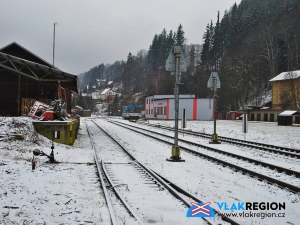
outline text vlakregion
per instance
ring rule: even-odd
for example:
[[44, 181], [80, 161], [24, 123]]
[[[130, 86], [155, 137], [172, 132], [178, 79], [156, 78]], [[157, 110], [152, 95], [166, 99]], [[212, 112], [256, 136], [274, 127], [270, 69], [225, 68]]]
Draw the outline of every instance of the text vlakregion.
[[285, 202], [281, 203], [275, 202], [237, 202], [233, 203], [223, 202], [217, 202], [217, 205], [220, 210], [285, 210]]

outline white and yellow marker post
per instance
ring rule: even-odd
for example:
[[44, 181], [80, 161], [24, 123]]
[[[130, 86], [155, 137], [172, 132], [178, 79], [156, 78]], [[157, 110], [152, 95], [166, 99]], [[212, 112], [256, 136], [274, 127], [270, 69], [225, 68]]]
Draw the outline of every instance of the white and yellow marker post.
[[216, 96], [217, 88], [220, 88], [220, 80], [217, 72], [212, 72], [208, 81], [207, 86], [209, 88], [214, 91], [213, 99], [214, 113], [214, 133], [212, 135], [212, 140], [208, 143], [213, 144], [218, 144], [222, 143], [218, 140], [218, 136], [216, 132], [216, 112], [217, 114], [216, 105], [216, 100], [217, 94]]

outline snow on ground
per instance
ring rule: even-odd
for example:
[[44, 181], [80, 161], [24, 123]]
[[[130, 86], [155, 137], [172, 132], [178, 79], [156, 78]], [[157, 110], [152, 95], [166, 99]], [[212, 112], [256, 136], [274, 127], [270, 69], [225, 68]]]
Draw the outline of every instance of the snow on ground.
[[[217, 120], [216, 125], [216, 133], [220, 136], [224, 136], [244, 140], [246, 136], [247, 141], [254, 141], [263, 143], [293, 148], [300, 149], [300, 126], [278, 126], [276, 122], [266, 122], [248, 121], [248, 133], [244, 134], [242, 131], [242, 120]], [[213, 134], [214, 129], [214, 125], [213, 121], [187, 121], [187, 127], [184, 129], [200, 132], [209, 134]], [[166, 126], [174, 127], [174, 121], [158, 120], [149, 120], [149, 123], [160, 124]], [[179, 121], [179, 128], [181, 128], [181, 121]]]
[[1, 133], [20, 132], [24, 134], [25, 140], [0, 140], [0, 224], [105, 224], [109, 223], [109, 215], [105, 205], [105, 201], [99, 187], [94, 167], [86, 164], [93, 161], [93, 151], [86, 137], [86, 129], [80, 129], [79, 135], [74, 146], [70, 146], [54, 143], [55, 159], [64, 163], [56, 164], [44, 163], [49, 160], [43, 156], [36, 157], [37, 163], [36, 169], [32, 171], [32, 166], [33, 150], [38, 149], [48, 154], [51, 152], [51, 141], [35, 132], [33, 128], [31, 118], [22, 117], [18, 118], [0, 118], [0, 123]]
[[[0, 143], [0, 223], [7, 224], [110, 224], [108, 212], [103, 195], [98, 184], [94, 166], [89, 166], [87, 162], [92, 162], [94, 153], [88, 137], [85, 124], [91, 118], [81, 118], [81, 126], [78, 137], [73, 147], [54, 143], [55, 159], [63, 163], [51, 165], [47, 163], [47, 157], [36, 157], [37, 163], [36, 169], [32, 170], [31, 161], [33, 156], [32, 151], [36, 148], [49, 154], [51, 150], [51, 141], [35, 132], [32, 127], [31, 118], [22, 117], [14, 118], [1, 117], [0, 122], [0, 135], [14, 132], [24, 134], [24, 140], [16, 140], [1, 136]], [[179, 184], [198, 195], [204, 201], [220, 202], [225, 201], [231, 202], [235, 201], [286, 202], [285, 219], [279, 218], [273, 218], [257, 219], [253, 218], [241, 219], [242, 224], [299, 224], [300, 213], [300, 196], [255, 180], [204, 160], [200, 160], [191, 155], [185, 154], [186, 163], [167, 163], [164, 159], [170, 156], [171, 150], [169, 146], [141, 137], [137, 139], [137, 135], [132, 132], [124, 132], [123, 128], [118, 128], [102, 120], [95, 120], [120, 138], [138, 159]], [[245, 139], [300, 149], [300, 127], [291, 127], [279, 126], [275, 123], [249, 122], [248, 134]], [[240, 121], [221, 121], [217, 120], [217, 131], [218, 135], [244, 139], [242, 131], [242, 125]], [[213, 133], [213, 121], [187, 121], [188, 129], [195, 131], [204, 132], [209, 134]], [[158, 121], [152, 120], [148, 123], [158, 123], [164, 125], [174, 126], [174, 121]]]
[[[172, 155], [170, 146], [147, 138], [132, 131], [128, 131], [123, 128], [116, 128], [116, 125], [100, 120], [96, 122], [111, 134], [117, 138], [126, 148], [131, 149], [131, 153], [141, 162], [146, 164], [155, 171], [167, 177], [170, 181], [174, 182], [184, 189], [190, 191], [204, 202], [212, 202], [214, 207], [217, 208], [217, 202], [226, 202], [230, 203], [237, 202], [286, 202], [286, 218], [280, 218], [235, 218], [233, 219], [241, 224], [289, 224], [298, 224], [298, 218], [300, 218], [300, 199], [298, 194], [293, 194], [288, 191], [279, 188], [235, 172], [230, 169], [198, 157], [182, 152], [182, 157], [187, 161], [184, 163], [171, 163], [164, 160]], [[225, 124], [224, 129], [230, 129], [231, 122], [227, 121], [229, 124]], [[148, 121], [155, 123], [167, 123], [159, 120], [157, 121]], [[196, 127], [204, 121], [195, 122]], [[171, 120], [166, 122], [172, 124]], [[126, 137], [123, 135], [126, 131]], [[261, 209], [262, 212], [267, 212]]]

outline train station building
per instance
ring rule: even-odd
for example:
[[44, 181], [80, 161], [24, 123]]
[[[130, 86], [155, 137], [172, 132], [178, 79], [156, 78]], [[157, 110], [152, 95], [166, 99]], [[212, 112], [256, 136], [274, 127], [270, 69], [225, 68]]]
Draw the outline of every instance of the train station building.
[[[186, 113], [186, 120], [211, 120], [214, 115], [214, 107], [212, 98], [195, 98], [195, 94], [183, 94], [179, 96], [179, 119], [183, 118], [182, 117], [183, 109], [185, 109]], [[153, 95], [145, 97], [145, 119], [158, 119], [175, 120], [175, 102], [174, 95]]]

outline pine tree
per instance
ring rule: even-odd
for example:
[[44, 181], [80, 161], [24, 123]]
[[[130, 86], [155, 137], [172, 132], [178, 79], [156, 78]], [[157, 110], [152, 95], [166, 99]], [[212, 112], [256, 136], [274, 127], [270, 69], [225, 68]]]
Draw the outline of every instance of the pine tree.
[[180, 24], [177, 31], [176, 36], [176, 46], [180, 46], [183, 47], [185, 40], [184, 33], [185, 35], [185, 33], [182, 28], [182, 25]]
[[192, 76], [195, 75], [195, 49], [194, 45], [192, 45], [189, 55], [189, 66], [188, 71]]
[[209, 58], [210, 42], [211, 38], [210, 37], [210, 33], [209, 24], [207, 24], [206, 31], [203, 36], [203, 43], [204, 41], [203, 47], [201, 53], [201, 63], [203, 69], [204, 67], [207, 71], [209, 68], [209, 64], [208, 60]]

